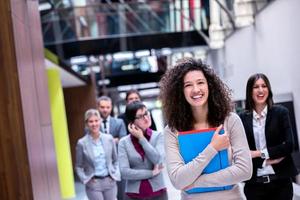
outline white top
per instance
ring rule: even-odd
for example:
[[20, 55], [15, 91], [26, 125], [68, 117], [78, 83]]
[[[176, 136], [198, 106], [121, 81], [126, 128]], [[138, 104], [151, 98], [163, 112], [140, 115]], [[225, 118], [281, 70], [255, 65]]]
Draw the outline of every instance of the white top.
[[[267, 105], [260, 114], [256, 113], [255, 109], [254, 111], [253, 109], [253, 132], [255, 141], [256, 149], [259, 150], [265, 154], [267, 159], [269, 158], [269, 154], [267, 150], [265, 134], [265, 128], [267, 113]], [[266, 161], [264, 161], [263, 166], [262, 168], [258, 168], [257, 172], [257, 176], [269, 175], [270, 174], [275, 174], [275, 173], [271, 165], [266, 166]]]

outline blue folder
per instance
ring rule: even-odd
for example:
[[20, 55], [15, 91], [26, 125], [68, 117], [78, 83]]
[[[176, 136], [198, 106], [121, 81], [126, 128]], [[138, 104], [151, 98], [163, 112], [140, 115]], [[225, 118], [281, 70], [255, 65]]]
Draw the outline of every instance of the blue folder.
[[[200, 153], [204, 150], [211, 141], [211, 139], [216, 129], [217, 128], [211, 128], [209, 129], [187, 131], [179, 132], [178, 137], [179, 147], [180, 153], [183, 158], [185, 163], [192, 161]], [[227, 149], [219, 151], [216, 155], [204, 169], [202, 174], [207, 174], [215, 172], [225, 168], [229, 166], [228, 156]], [[191, 189], [186, 191], [188, 194], [194, 193], [211, 192], [213, 191], [228, 190], [232, 188], [232, 184], [228, 186], [218, 187], [200, 187]], [[224, 130], [222, 129], [219, 134], [223, 134]]]

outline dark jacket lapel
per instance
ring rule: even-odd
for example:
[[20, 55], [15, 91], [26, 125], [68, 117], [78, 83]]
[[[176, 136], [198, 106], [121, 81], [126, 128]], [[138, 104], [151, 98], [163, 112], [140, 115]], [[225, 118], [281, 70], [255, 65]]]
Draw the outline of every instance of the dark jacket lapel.
[[270, 128], [272, 119], [273, 111], [272, 109], [268, 109], [266, 120], [265, 127], [265, 134], [267, 146], [268, 146], [268, 141], [270, 141], [270, 136], [271, 138], [270, 134], [270, 130], [269, 132]]
[[254, 136], [253, 129], [253, 112], [247, 112], [246, 117], [246, 124], [244, 125], [248, 126], [244, 128], [247, 130], [248, 130], [248, 134], [250, 134], [246, 137], [248, 137], [248, 142], [251, 150], [255, 150], [256, 149]]

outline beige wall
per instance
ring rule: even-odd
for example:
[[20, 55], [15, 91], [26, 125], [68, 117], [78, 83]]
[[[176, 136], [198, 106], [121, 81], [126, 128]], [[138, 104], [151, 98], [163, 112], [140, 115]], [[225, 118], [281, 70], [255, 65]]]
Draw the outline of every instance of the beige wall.
[[300, 61], [299, 57], [300, 47], [300, 27], [299, 22], [300, 14], [299, 10], [300, 4], [300, 0], [278, 0], [271, 3], [255, 17], [255, 24], [245, 28], [239, 29], [225, 41], [225, 48], [212, 52], [208, 55], [210, 63], [221, 68], [222, 68], [223, 79], [227, 82], [228, 86], [234, 91], [234, 96], [235, 100], [245, 99], [245, 90], [248, 77], [254, 73], [261, 72], [267, 75], [271, 83], [274, 96], [281, 96], [285, 94], [292, 94], [294, 105], [299, 144], [300, 142], [300, 83], [299, 79], [300, 67]]

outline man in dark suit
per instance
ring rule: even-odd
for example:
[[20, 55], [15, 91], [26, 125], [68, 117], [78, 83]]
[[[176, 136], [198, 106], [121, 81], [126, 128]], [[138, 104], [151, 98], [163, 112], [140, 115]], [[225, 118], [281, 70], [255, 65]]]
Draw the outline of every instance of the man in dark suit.
[[100, 113], [102, 119], [101, 130], [104, 133], [111, 134], [114, 138], [115, 142], [118, 143], [119, 139], [124, 136], [127, 135], [125, 125], [123, 121], [121, 120], [110, 116], [112, 111], [112, 99], [106, 96], [102, 96], [98, 98], [97, 103], [98, 109]]

